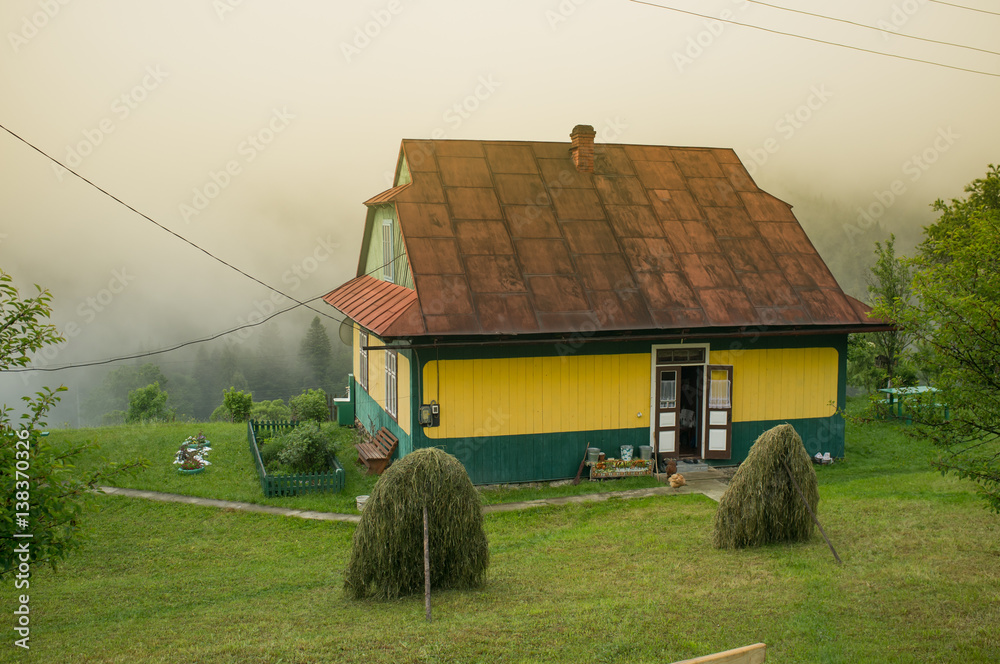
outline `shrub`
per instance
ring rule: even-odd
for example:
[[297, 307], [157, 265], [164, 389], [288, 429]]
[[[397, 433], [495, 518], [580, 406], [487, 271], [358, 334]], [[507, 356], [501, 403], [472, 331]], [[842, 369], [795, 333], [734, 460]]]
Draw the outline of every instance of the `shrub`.
[[716, 548], [736, 548], [761, 545], [774, 542], [809, 540], [813, 532], [814, 524], [807, 508], [790, 478], [786, 465], [815, 513], [819, 500], [815, 470], [800, 437], [791, 425], [783, 424], [764, 432], [752, 446], [746, 459], [740, 466], [722, 497], [716, 512], [713, 543]]
[[130, 424], [135, 423], [162, 421], [169, 421], [174, 418], [172, 411], [165, 406], [168, 398], [167, 393], [161, 390], [158, 381], [144, 387], [133, 390], [128, 395], [128, 408], [124, 418], [125, 422]]
[[300, 473], [313, 472], [322, 472], [328, 468], [328, 455], [336, 451], [331, 443], [329, 434], [314, 422], [303, 422], [266, 446], [280, 444], [282, 448], [277, 454], [277, 458], [281, 463], [286, 465], [294, 472]]
[[231, 413], [225, 405], [222, 404], [215, 408], [209, 418], [211, 422], [218, 422], [222, 421], [227, 422], [232, 422], [233, 418]]
[[436, 448], [426, 448], [413, 452], [391, 465], [379, 479], [372, 491], [353, 537], [351, 557], [345, 572], [345, 592], [353, 598], [394, 598], [423, 591], [424, 586], [423, 543], [423, 507], [428, 507], [431, 584], [433, 588], [468, 588], [481, 586], [490, 560], [479, 496], [462, 464], [454, 457]]
[[329, 418], [329, 410], [327, 406], [327, 397], [325, 392], [321, 389], [310, 389], [304, 391], [299, 395], [291, 399], [290, 402], [293, 418], [301, 421], [310, 420], [317, 422], [326, 422]]
[[233, 387], [223, 392], [223, 404], [232, 416], [233, 422], [244, 422], [249, 419], [252, 407], [252, 394], [248, 392], [238, 391]]
[[267, 441], [266, 443], [259, 445], [261, 460], [268, 472], [277, 472], [280, 462], [279, 456], [285, 446], [282, 438], [275, 438]]
[[290, 407], [286, 405], [282, 399], [276, 399], [271, 401], [263, 400], [252, 404], [251, 415], [251, 419], [262, 421], [282, 421], [292, 419]]

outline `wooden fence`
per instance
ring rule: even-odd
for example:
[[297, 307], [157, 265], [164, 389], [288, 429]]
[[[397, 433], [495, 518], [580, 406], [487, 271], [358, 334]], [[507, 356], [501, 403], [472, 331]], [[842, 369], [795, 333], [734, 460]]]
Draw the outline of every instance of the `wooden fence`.
[[330, 470], [326, 472], [289, 475], [269, 475], [261, 459], [257, 438], [259, 433], [280, 434], [296, 426], [299, 422], [260, 422], [248, 420], [248, 443], [260, 480], [262, 491], [266, 497], [299, 495], [305, 493], [331, 491], [336, 492], [341, 491], [345, 484], [345, 471], [334, 455], [330, 456]]

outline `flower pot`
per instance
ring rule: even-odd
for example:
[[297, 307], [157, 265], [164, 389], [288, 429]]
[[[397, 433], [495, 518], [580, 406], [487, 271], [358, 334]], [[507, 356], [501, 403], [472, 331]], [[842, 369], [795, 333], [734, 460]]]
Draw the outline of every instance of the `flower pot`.
[[633, 445], [624, 445], [620, 447], [621, 457], [623, 461], [629, 461], [632, 459], [633, 449]]
[[204, 469], [204, 467], [193, 469], [185, 469], [179, 467], [178, 472], [185, 474], [194, 474], [201, 473]]

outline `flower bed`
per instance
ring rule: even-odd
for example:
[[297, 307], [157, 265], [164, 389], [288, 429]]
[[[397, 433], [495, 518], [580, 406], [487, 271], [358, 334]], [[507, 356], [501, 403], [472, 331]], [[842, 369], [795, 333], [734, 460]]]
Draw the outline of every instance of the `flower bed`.
[[320, 473], [312, 473], [289, 475], [274, 475], [268, 473], [262, 460], [257, 442], [257, 434], [263, 429], [272, 429], [276, 431], [296, 426], [297, 422], [272, 422], [262, 423], [250, 420], [248, 424], [248, 440], [250, 451], [258, 472], [262, 490], [266, 497], [298, 495], [304, 493], [332, 491], [337, 492], [343, 489], [345, 484], [345, 471], [334, 455], [329, 455], [330, 470]]
[[608, 459], [608, 460], [590, 463], [590, 480], [643, 476], [652, 474], [653, 462], [649, 460], [632, 459], [627, 461], [620, 459]]

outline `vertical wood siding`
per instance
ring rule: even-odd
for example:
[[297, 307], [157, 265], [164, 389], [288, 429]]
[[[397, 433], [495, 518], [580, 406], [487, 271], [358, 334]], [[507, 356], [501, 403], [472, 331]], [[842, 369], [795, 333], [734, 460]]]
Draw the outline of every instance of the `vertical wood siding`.
[[733, 365], [733, 422], [767, 421], [789, 419], [824, 418], [834, 414], [838, 396], [839, 354], [835, 348], [789, 348], [733, 350], [714, 350], [710, 352], [711, 364]]

